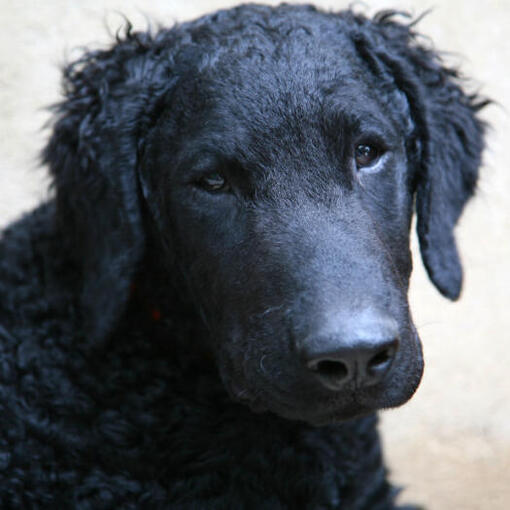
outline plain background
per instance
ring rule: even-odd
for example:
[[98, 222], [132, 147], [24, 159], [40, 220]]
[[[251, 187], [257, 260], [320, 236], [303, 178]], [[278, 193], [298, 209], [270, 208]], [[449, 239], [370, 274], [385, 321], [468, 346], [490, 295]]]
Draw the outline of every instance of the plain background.
[[[432, 39], [438, 49], [446, 50], [445, 60], [461, 67], [465, 75], [476, 79], [470, 85], [471, 90], [478, 89], [499, 103], [486, 109], [483, 116], [491, 125], [478, 196], [470, 204], [456, 233], [466, 272], [463, 296], [458, 303], [450, 303], [440, 297], [425, 277], [415, 239], [413, 245], [415, 265], [411, 289], [412, 310], [424, 345], [426, 369], [423, 381], [413, 400], [401, 409], [383, 412], [382, 427], [387, 458], [395, 483], [405, 486], [401, 500], [423, 503], [431, 510], [505, 510], [510, 508], [510, 174], [508, 162], [510, 155], [509, 123], [510, 87], [510, 0], [429, 0], [375, 0], [356, 4], [356, 9], [368, 13], [387, 8], [403, 9], [417, 15], [429, 8], [434, 8], [418, 25], [419, 31]], [[136, 28], [146, 28], [149, 19], [168, 25], [235, 3], [228, 1], [114, 0], [106, 2], [0, 0], [0, 227], [49, 196], [48, 181], [37, 162], [38, 154], [48, 134], [42, 127], [49, 117], [44, 107], [59, 99], [59, 65], [79, 55], [81, 46], [102, 47], [123, 22], [121, 12], [131, 19]], [[316, 5], [335, 10], [347, 7], [348, 2], [317, 1]]]

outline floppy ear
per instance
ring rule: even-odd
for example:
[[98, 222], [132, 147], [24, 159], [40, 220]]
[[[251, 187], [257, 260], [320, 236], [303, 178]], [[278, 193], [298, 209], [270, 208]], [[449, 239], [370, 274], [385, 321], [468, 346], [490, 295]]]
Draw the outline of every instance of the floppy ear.
[[416, 205], [418, 218], [417, 227], [422, 257], [429, 276], [440, 292], [453, 301], [459, 297], [462, 284], [462, 269], [454, 236], [454, 228], [467, 201], [475, 192], [483, 145], [483, 124], [475, 115], [480, 106], [473, 98], [465, 95], [458, 86], [451, 82], [452, 77], [443, 69], [439, 69], [437, 78], [426, 87], [424, 101], [427, 105], [427, 136], [423, 139], [422, 170], [418, 182]]
[[150, 123], [150, 112], [154, 110], [154, 103], [168, 84], [168, 69], [159, 69], [153, 53], [154, 41], [149, 34], [131, 34], [129, 25], [124, 40], [119, 40], [110, 50], [90, 52], [64, 70], [64, 101], [55, 107], [56, 117], [52, 135], [43, 153], [43, 160], [49, 164], [56, 189], [57, 219], [64, 243], [74, 263], [81, 290], [79, 306], [83, 320], [85, 336], [99, 338], [106, 335], [126, 304], [133, 275], [144, 252], [144, 232], [140, 209], [137, 176], [137, 150], [143, 135], [144, 125]]
[[406, 25], [393, 20], [398, 13], [387, 11], [377, 15], [372, 22], [360, 17], [358, 21], [361, 29], [354, 35], [355, 43], [366, 59], [375, 73], [398, 88], [406, 95], [414, 128], [408, 143], [408, 151], [415, 162], [416, 172], [412, 180], [416, 190], [417, 227], [422, 257], [430, 279], [442, 294], [451, 299], [457, 299], [461, 291], [462, 279], [462, 269], [454, 237], [454, 228], [468, 199], [474, 194], [484, 145], [483, 138], [485, 125], [475, 114], [490, 101], [479, 98], [476, 94], [468, 95], [462, 90], [458, 73], [442, 64], [436, 53], [418, 44], [416, 35], [412, 29], [414, 23]]

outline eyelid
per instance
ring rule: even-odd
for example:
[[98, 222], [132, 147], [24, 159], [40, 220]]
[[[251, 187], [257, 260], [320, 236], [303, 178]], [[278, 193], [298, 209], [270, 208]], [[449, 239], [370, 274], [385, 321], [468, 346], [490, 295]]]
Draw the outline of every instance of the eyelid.
[[358, 174], [374, 174], [379, 172], [385, 164], [390, 156], [390, 151], [381, 149], [381, 153], [379, 157], [375, 160], [373, 164], [359, 168], [357, 171]]
[[389, 147], [384, 137], [376, 132], [370, 132], [365, 131], [359, 136], [355, 138], [354, 146], [363, 145], [370, 145], [375, 147], [380, 150], [381, 154], [389, 150]]

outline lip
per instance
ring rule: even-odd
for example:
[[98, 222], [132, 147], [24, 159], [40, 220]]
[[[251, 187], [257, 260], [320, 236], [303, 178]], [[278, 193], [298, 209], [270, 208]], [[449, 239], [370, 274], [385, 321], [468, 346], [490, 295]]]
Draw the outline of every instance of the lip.
[[326, 401], [314, 406], [309, 402], [303, 401], [298, 405], [290, 404], [288, 395], [277, 392], [267, 392], [267, 390], [260, 390], [255, 393], [250, 391], [231, 378], [225, 386], [233, 401], [246, 406], [253, 412], [257, 414], [270, 412], [286, 419], [307, 422], [315, 426], [322, 426], [346, 421], [350, 419], [366, 415], [377, 411], [379, 407], [360, 403], [356, 393], [347, 392], [342, 395], [344, 402], [342, 406], [335, 405], [336, 401], [335, 395], [329, 395]]
[[299, 421], [303, 421], [315, 426], [325, 426], [343, 422], [371, 414], [377, 411], [378, 407], [366, 406], [355, 400], [351, 400], [348, 404], [344, 405], [339, 408], [333, 406], [327, 409], [321, 408], [295, 408], [290, 406], [280, 409], [267, 409], [270, 411], [284, 418]]

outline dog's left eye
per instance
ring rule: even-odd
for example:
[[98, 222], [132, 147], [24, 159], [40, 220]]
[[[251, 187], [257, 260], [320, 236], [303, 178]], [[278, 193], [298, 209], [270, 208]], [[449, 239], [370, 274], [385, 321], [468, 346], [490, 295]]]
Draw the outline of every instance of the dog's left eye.
[[378, 160], [382, 154], [382, 150], [378, 147], [374, 145], [364, 144], [360, 144], [355, 147], [354, 158], [356, 163], [356, 167], [360, 169], [374, 165]]
[[213, 172], [202, 177], [195, 182], [201, 188], [209, 192], [224, 192], [229, 191], [230, 187], [228, 182], [221, 174], [217, 172]]

